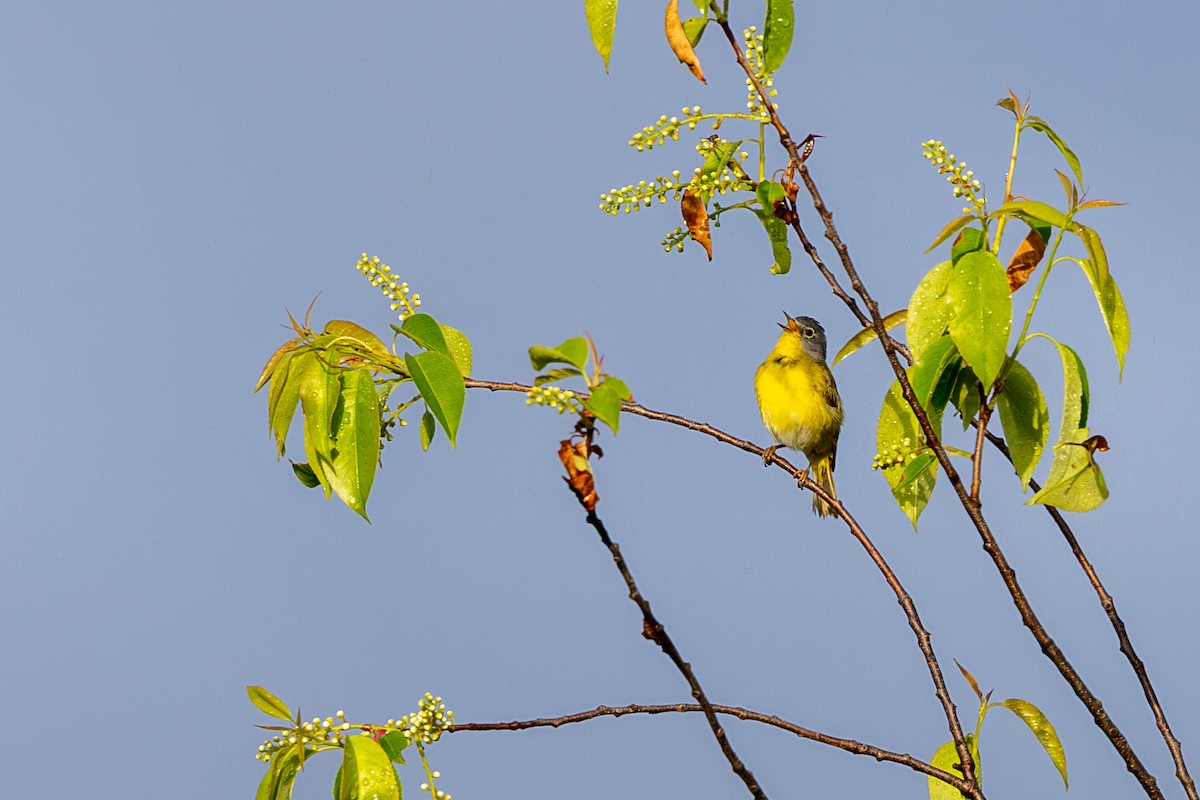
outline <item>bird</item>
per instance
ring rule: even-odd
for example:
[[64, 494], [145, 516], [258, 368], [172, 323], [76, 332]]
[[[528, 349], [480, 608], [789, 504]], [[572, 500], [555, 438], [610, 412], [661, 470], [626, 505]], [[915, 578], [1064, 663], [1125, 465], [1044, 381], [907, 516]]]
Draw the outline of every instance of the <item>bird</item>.
[[[777, 443], [763, 452], [764, 463], [768, 464], [780, 446], [800, 450], [808, 460], [811, 477], [832, 497], [836, 498], [833, 478], [838, 440], [844, 417], [843, 405], [832, 372], [826, 363], [827, 343], [825, 331], [818, 321], [808, 316], [792, 317], [785, 312], [786, 324], [778, 323], [783, 331], [769, 355], [756, 371], [754, 385], [757, 401], [764, 425]], [[813, 508], [817, 515], [824, 517], [835, 515], [834, 507], [814, 493]]]

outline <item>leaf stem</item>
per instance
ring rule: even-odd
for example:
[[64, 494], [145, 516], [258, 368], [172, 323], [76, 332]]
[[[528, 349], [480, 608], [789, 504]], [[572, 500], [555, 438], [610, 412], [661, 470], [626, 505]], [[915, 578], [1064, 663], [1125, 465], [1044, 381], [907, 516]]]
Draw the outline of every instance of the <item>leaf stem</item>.
[[[1005, 189], [1004, 204], [1012, 201], [1012, 189], [1018, 156], [1018, 147], [1027, 108], [1021, 105], [1019, 112], [1015, 112], [1016, 120], [1009, 166], [1005, 178]], [[992, 251], [994, 255], [998, 255], [1000, 249], [1002, 236], [1008, 217], [1003, 215], [998, 221], [992, 245]]]

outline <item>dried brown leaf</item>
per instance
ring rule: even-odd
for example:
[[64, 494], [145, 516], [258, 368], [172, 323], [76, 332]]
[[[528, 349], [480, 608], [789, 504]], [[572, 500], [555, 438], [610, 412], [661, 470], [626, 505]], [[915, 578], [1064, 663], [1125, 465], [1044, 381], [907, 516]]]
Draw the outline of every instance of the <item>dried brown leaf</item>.
[[665, 13], [665, 31], [668, 42], [673, 52], [682, 63], [686, 64], [694, 76], [703, 83], [707, 83], [702, 71], [699, 61], [685, 31], [678, 12], [678, 0], [669, 0]]
[[690, 189], [686, 189], [681, 200], [681, 213], [692, 238], [706, 250], [709, 262], [712, 260], [712, 243], [709, 222], [709, 217], [702, 198]]
[[1006, 271], [1011, 292], [1015, 292], [1027, 282], [1031, 274], [1040, 262], [1045, 252], [1045, 242], [1037, 230], [1031, 229], [1028, 234], [1018, 247], [1009, 264]]
[[594, 511], [598, 498], [588, 458], [589, 448], [586, 440], [573, 443], [570, 439], [560, 441], [559, 457], [567, 472], [565, 480], [583, 507], [589, 512]]

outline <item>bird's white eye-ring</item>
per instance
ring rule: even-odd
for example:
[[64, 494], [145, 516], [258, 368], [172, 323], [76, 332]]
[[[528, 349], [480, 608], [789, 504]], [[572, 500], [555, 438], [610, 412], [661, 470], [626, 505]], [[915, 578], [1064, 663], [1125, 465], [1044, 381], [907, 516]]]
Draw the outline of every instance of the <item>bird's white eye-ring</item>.
[[815, 330], [810, 327], [805, 327], [803, 333], [806, 338], [811, 338], [815, 336]]

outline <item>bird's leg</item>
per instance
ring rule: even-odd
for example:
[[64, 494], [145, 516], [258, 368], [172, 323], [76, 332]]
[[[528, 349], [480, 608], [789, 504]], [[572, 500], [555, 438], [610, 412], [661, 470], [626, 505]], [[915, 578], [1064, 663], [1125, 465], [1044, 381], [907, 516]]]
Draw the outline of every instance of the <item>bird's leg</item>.
[[774, 445], [763, 450], [763, 462], [765, 467], [769, 467], [771, 462], [775, 458], [775, 453], [781, 445]]

